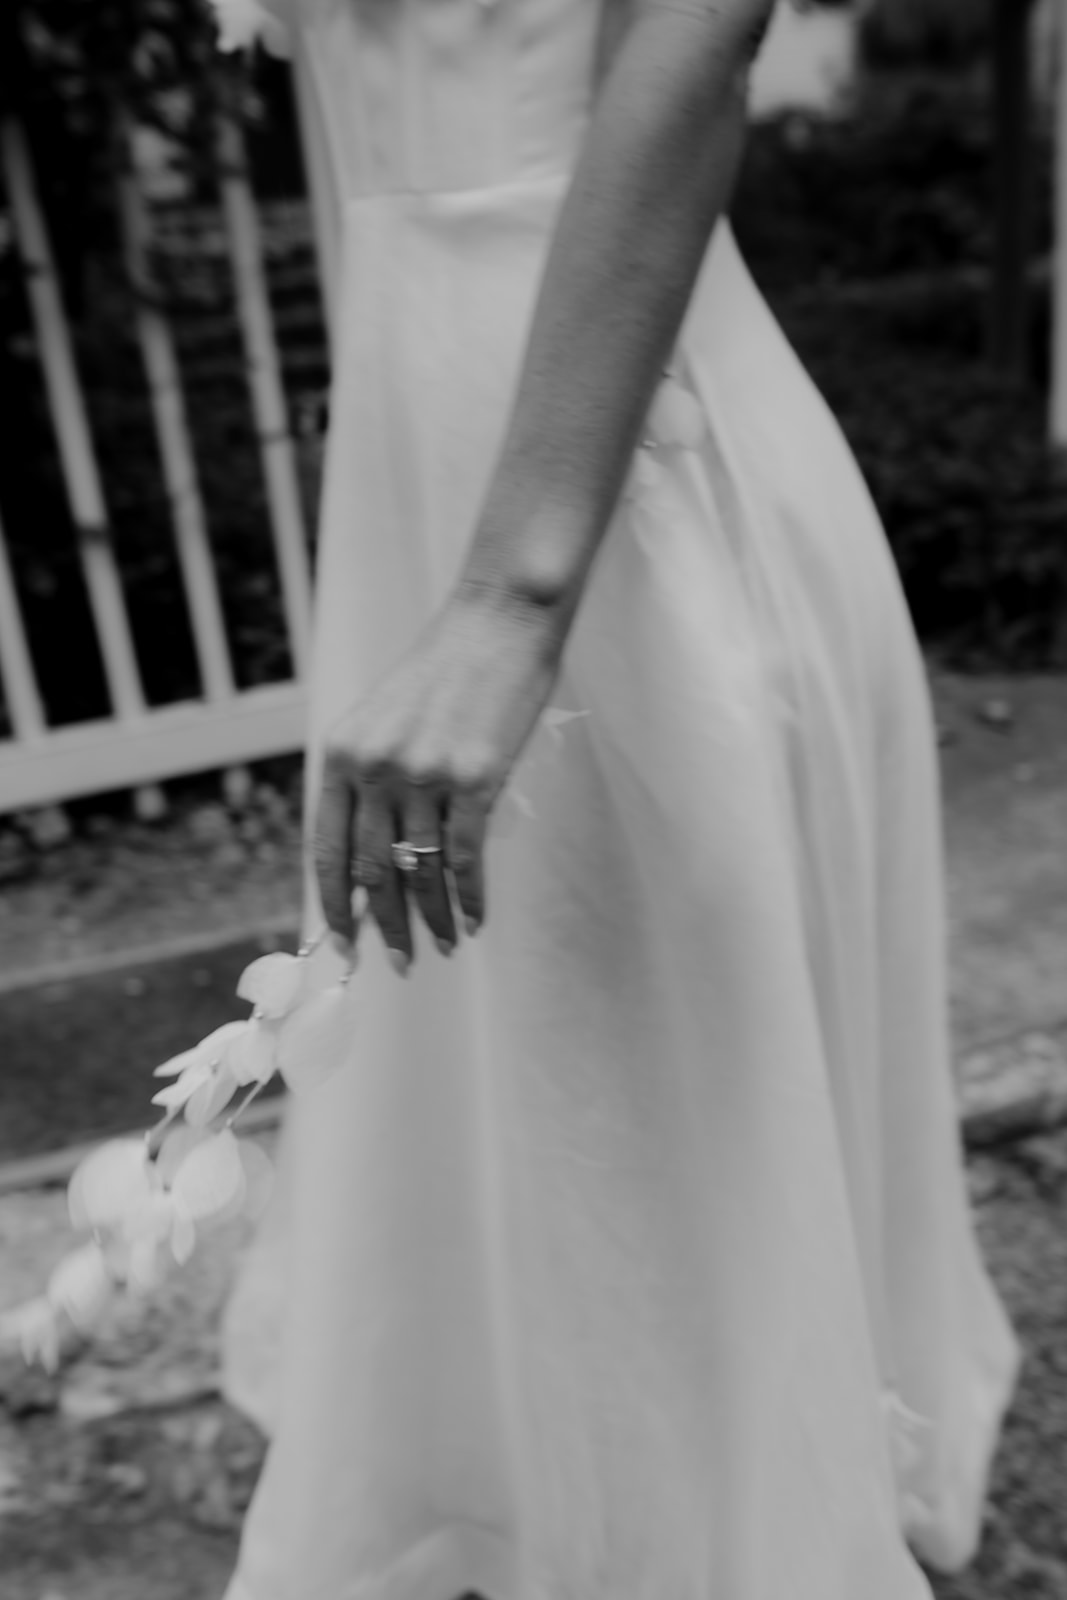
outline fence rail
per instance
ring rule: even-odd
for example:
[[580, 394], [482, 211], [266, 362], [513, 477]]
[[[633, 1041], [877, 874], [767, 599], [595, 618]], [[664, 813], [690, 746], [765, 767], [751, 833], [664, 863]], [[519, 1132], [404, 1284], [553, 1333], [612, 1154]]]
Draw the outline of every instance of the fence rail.
[[[267, 285], [260, 220], [251, 190], [241, 130], [233, 120], [219, 120], [217, 147], [222, 234], [230, 269], [293, 672], [291, 681], [243, 689], [236, 686], [174, 337], [151, 275], [153, 223], [133, 130], [119, 122], [118, 140], [128, 159], [118, 181], [117, 197], [125, 269], [136, 302], [132, 328], [140, 352], [177, 563], [201, 685], [201, 699], [155, 707], [146, 702], [90, 424], [90, 418], [25, 130], [14, 116], [0, 122], [0, 163], [55, 443], [110, 705], [110, 716], [57, 727], [48, 724], [3, 526], [0, 520], [0, 686], [13, 736], [0, 740], [0, 814], [107, 790], [149, 786], [184, 773], [234, 765], [300, 748], [304, 734], [304, 677], [310, 628], [311, 576], [295, 454]], [[61, 654], [65, 641], [57, 636], [46, 647]]]

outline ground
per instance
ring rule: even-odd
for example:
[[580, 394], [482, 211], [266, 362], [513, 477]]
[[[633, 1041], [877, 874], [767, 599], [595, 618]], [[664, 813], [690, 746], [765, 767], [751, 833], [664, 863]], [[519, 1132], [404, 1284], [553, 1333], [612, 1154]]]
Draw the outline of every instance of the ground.
[[[52, 965], [45, 986], [0, 993], [0, 1029], [14, 1087], [0, 1118], [25, 1117], [7, 1152], [39, 1147], [58, 1126], [69, 1139], [133, 1114], [146, 1089], [141, 1067], [172, 1038], [177, 1049], [212, 1019], [234, 1014], [231, 980], [258, 940], [272, 943], [295, 913], [301, 865], [294, 812], [265, 797], [230, 812], [200, 797], [160, 829], [115, 827], [44, 853], [55, 866], [10, 884], [0, 948], [20, 969]], [[118, 1319], [54, 1381], [24, 1371], [16, 1360], [0, 1363], [0, 1595], [3, 1600], [220, 1600], [264, 1446], [257, 1433], [218, 1398], [217, 1321], [247, 1224], [215, 1235], [138, 1323]], [[936, 675], [935, 692], [942, 731], [953, 948], [953, 1015], [962, 1061], [990, 1041], [1059, 1031], [1067, 1010], [1067, 679], [959, 680]], [[972, 1153], [968, 1170], [984, 1250], [1023, 1341], [1026, 1365], [997, 1460], [983, 1551], [966, 1575], [934, 1581], [939, 1600], [1067, 1600], [1067, 1128]], [[34, 1188], [0, 1193], [0, 1305], [32, 1292], [68, 1243], [62, 1190]], [[85, 958], [95, 948], [145, 955], [145, 942], [194, 933], [205, 920], [222, 936], [241, 924], [245, 941], [150, 967], [121, 957], [113, 969], [90, 979], [55, 964]], [[79, 861], [82, 887], [73, 912], [68, 866]], [[273, 844], [273, 861], [255, 855], [263, 843]]]

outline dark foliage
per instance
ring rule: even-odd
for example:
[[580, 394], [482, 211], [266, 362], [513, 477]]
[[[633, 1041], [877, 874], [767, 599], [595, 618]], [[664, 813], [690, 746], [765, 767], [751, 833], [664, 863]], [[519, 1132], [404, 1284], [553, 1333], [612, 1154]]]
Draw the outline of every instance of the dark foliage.
[[[990, 250], [990, 121], [987, 88], [981, 76], [910, 74], [874, 76], [850, 117], [836, 124], [785, 117], [754, 131], [733, 219], [746, 254], [796, 346], [843, 424], [883, 517], [922, 636], [958, 661], [1042, 666], [1054, 659], [1067, 601], [1063, 529], [1067, 526], [1067, 492], [1046, 444], [1048, 293], [1038, 279], [1032, 291], [1030, 384], [1021, 391], [993, 377], [984, 360]], [[1048, 246], [1049, 150], [1036, 144], [1039, 209], [1036, 245]]]

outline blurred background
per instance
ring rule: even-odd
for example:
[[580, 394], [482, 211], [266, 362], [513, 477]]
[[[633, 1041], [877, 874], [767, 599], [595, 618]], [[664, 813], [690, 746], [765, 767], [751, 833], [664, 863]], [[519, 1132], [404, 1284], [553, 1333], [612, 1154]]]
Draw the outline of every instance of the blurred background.
[[[300, 67], [268, 52], [222, 57], [203, 0], [5, 0], [0, 9], [0, 1310], [36, 1289], [67, 1240], [61, 1185], [87, 1139], [145, 1126], [152, 1066], [237, 1013], [233, 984], [250, 955], [296, 943], [301, 887], [303, 673], [329, 378], [331, 222], [328, 169]], [[998, 1466], [986, 1544], [973, 1572], [938, 1584], [939, 1600], [1067, 1600], [1067, 636], [1067, 130], [1062, 82], [1066, 0], [782, 0], [753, 77], [751, 135], [732, 220], [753, 272], [847, 433], [879, 507], [926, 655], [941, 739], [950, 891], [953, 1027], [969, 1175], [986, 1249], [1027, 1345], [1027, 1371]], [[48, 1380], [0, 1352], [0, 1600], [218, 1600], [263, 1441], [218, 1399], [217, 1317], [243, 1235], [232, 1229], [135, 1328], [121, 1328]], [[268, 1144], [279, 1112], [275, 1101], [258, 1122]]]

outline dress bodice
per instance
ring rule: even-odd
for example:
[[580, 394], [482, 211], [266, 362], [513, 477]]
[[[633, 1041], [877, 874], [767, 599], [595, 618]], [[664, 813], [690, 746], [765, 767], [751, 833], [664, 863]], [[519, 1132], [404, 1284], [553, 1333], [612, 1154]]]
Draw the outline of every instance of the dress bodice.
[[363, 195], [476, 189], [568, 171], [578, 147], [590, 106], [598, 15], [596, 0], [270, 0], [272, 10], [288, 22], [316, 85], [342, 199]]

